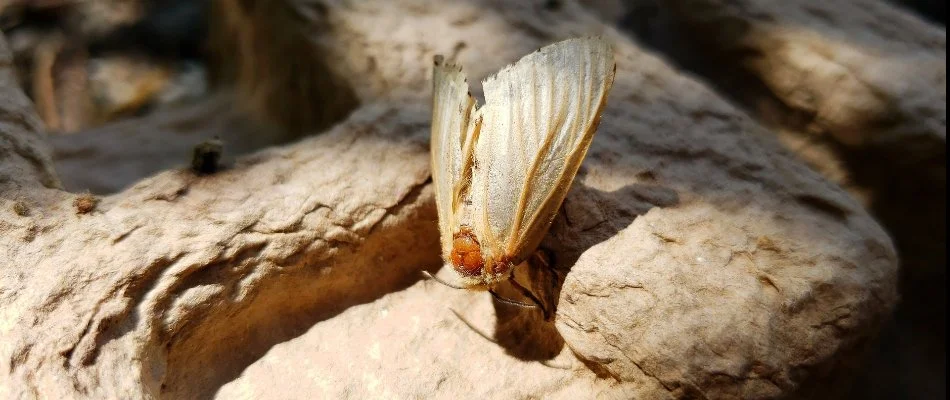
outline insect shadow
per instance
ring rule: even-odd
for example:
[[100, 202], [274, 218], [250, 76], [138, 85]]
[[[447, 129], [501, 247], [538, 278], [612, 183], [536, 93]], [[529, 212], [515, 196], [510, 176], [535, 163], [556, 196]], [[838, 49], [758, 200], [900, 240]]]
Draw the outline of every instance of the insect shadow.
[[[573, 266], [584, 252], [592, 247], [609, 239], [630, 225], [639, 216], [656, 207], [672, 207], [679, 204], [679, 195], [674, 190], [656, 183], [651, 173], [637, 175], [640, 182], [627, 185], [612, 191], [604, 191], [586, 185], [582, 168], [542, 244], [539, 255], [547, 260], [539, 260], [535, 257], [515, 271], [515, 278], [534, 293], [541, 301], [543, 306], [555, 312], [563, 283]], [[494, 303], [497, 321], [493, 340], [510, 355], [526, 361], [540, 361], [551, 360], [561, 352], [565, 342], [556, 328], [554, 321], [545, 321], [541, 309], [525, 309], [512, 306], [496, 299]], [[499, 288], [500, 295], [512, 298], [519, 298], [518, 292], [507, 284]]]

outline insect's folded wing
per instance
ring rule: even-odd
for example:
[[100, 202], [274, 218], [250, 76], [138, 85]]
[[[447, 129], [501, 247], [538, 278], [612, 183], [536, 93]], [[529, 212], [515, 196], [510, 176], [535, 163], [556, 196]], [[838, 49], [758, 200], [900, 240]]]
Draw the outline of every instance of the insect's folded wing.
[[470, 181], [474, 141], [478, 134], [479, 121], [475, 119], [475, 102], [470, 94], [466, 78], [459, 66], [445, 62], [441, 56], [436, 56], [433, 77], [433, 108], [431, 138], [431, 164], [444, 258], [448, 259], [451, 250], [452, 236], [457, 227], [457, 214], [460, 208], [460, 198]]
[[606, 42], [597, 38], [567, 40], [541, 49], [483, 82], [487, 105], [480, 110], [484, 116], [484, 125], [476, 146], [475, 157], [477, 164], [472, 192], [477, 232], [493, 258], [506, 256], [518, 261], [525, 259], [540, 243], [563, 200], [592, 140], [614, 76], [615, 66], [612, 50]]

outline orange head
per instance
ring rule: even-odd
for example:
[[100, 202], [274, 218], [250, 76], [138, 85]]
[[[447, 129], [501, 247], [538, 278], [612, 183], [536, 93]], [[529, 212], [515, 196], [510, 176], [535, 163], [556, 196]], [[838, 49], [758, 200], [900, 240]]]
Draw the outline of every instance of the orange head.
[[490, 286], [506, 278], [512, 266], [511, 262], [507, 259], [493, 260], [486, 261], [482, 255], [482, 248], [475, 234], [466, 226], [462, 226], [461, 230], [454, 235], [451, 257], [453, 268], [466, 280], [477, 286]]

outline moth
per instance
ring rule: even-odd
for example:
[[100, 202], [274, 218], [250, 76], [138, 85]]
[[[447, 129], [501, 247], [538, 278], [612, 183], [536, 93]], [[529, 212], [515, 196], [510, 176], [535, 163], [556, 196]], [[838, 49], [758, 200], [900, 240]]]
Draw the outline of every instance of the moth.
[[[495, 296], [494, 288], [511, 277], [514, 268], [529, 259], [537, 249], [555, 217], [590, 146], [615, 75], [616, 67], [611, 46], [601, 38], [574, 38], [543, 47], [483, 81], [485, 104], [480, 107], [470, 93], [466, 77], [459, 66], [438, 55], [434, 58], [431, 142], [431, 162], [443, 258], [458, 274], [461, 288], [490, 291]], [[540, 307], [538, 300], [511, 278], [511, 283]]]

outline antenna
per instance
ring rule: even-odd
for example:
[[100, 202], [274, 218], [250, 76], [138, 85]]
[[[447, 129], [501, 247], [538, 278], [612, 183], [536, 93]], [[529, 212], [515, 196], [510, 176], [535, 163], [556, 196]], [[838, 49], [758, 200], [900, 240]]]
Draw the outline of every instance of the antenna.
[[[523, 308], [536, 308], [541, 310], [544, 316], [545, 320], [549, 320], [549, 313], [547, 309], [542, 306], [540, 301], [528, 289], [517, 283], [513, 278], [508, 281], [523, 295], [532, 301], [535, 304], [529, 304], [505, 298], [499, 295], [493, 290], [488, 290], [492, 297], [502, 303]], [[426, 278], [431, 279], [447, 287], [455, 289], [464, 290], [467, 288], [454, 285], [444, 281], [426, 271], [421, 271]]]
[[431, 279], [443, 285], [454, 289], [458, 289], [462, 290], [466, 289], [466, 288], [450, 284], [440, 279], [426, 271], [421, 271], [421, 272], [426, 278]]

